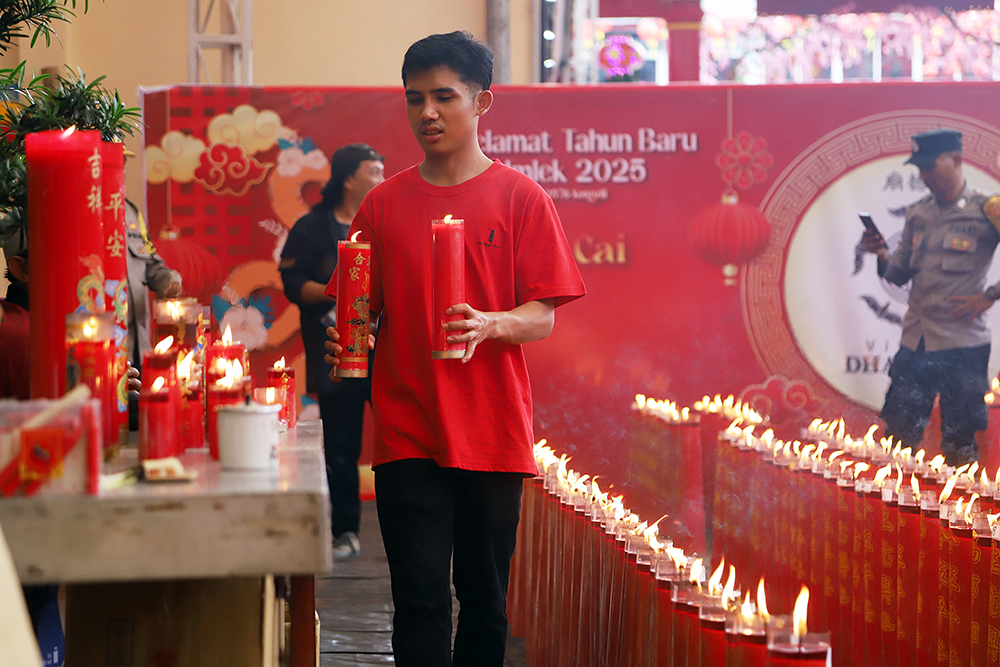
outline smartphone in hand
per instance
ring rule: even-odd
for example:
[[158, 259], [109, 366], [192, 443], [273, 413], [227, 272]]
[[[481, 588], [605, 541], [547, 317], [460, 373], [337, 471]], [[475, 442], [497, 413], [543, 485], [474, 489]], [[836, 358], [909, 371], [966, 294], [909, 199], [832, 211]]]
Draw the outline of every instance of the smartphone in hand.
[[869, 213], [865, 212], [860, 212], [859, 217], [862, 223], [867, 230], [874, 233], [878, 234], [882, 236], [880, 232], [874, 223]]

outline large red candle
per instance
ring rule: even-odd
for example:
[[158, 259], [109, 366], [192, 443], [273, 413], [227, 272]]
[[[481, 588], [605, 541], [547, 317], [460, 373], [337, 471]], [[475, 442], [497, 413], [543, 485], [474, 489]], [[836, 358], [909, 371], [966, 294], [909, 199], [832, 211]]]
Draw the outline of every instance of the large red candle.
[[466, 343], [450, 344], [446, 341], [447, 337], [461, 332], [443, 330], [442, 325], [446, 322], [460, 320], [465, 317], [460, 314], [447, 315], [446, 310], [452, 306], [465, 302], [465, 246], [464, 221], [447, 216], [445, 219], [432, 221], [432, 243], [433, 247], [432, 280], [433, 297], [432, 306], [432, 359], [458, 359], [465, 356]]
[[102, 444], [105, 457], [109, 459], [117, 455], [119, 444], [117, 409], [116, 344], [114, 334], [114, 318], [111, 312], [97, 313], [71, 313], [66, 316], [66, 386], [68, 390], [82, 383], [90, 388], [93, 396], [100, 401], [101, 407]]
[[102, 232], [102, 218], [100, 133], [95, 131], [81, 132], [72, 128], [27, 134], [25, 146], [28, 198], [28, 246], [38, 249], [31, 254], [31, 277], [29, 289], [32, 342], [30, 353], [31, 393], [32, 398], [57, 398], [65, 392], [66, 373], [65, 336], [65, 316], [76, 311], [96, 312], [104, 310], [104, 240]]
[[297, 399], [294, 368], [286, 367], [283, 356], [267, 373], [267, 387], [281, 388], [285, 389], [281, 412], [279, 418], [282, 422], [286, 423], [289, 429], [295, 429], [297, 421]]
[[205, 420], [205, 411], [203, 405], [203, 392], [200, 382], [189, 382], [183, 392], [182, 425], [181, 427], [183, 450], [201, 448], [205, 446], [206, 431]]
[[175, 455], [179, 436], [179, 425], [176, 418], [177, 414], [168, 385], [164, 376], [159, 376], [149, 388], [144, 387], [140, 393], [139, 410], [139, 461], [167, 457]]
[[340, 356], [340, 363], [335, 369], [335, 376], [342, 377], [363, 378], [368, 376], [370, 279], [371, 244], [355, 240], [338, 242], [337, 285], [337, 328], [339, 335], [339, 343], [343, 349]]
[[917, 627], [917, 642], [918, 646], [917, 665], [923, 667], [937, 664], [938, 654], [938, 618], [939, 548], [940, 522], [938, 518], [939, 506], [936, 498], [921, 495], [921, 514], [919, 536]]
[[893, 581], [887, 582], [885, 588], [890, 589], [895, 585], [898, 603], [891, 606], [897, 610], [896, 618], [897, 660], [899, 665], [916, 665], [918, 661], [918, 599], [920, 548], [920, 511], [918, 494], [919, 486], [908, 489], [903, 487], [898, 497], [897, 542], [897, 551], [888, 554], [893, 566], [887, 570], [894, 573]]
[[104, 246], [105, 297], [108, 310], [114, 312], [116, 344], [116, 408], [114, 417], [120, 445], [124, 445], [128, 439], [127, 353], [128, 315], [127, 248], [126, 243], [124, 145], [120, 143], [102, 141], [100, 146], [102, 161], [102, 186], [103, 208], [102, 215]]

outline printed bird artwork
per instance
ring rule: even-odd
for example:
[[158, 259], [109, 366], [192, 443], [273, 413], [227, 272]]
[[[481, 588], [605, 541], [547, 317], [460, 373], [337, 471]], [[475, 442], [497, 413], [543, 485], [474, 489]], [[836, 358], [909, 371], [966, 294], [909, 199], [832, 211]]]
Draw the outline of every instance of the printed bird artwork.
[[861, 298], [875, 314], [878, 318], [899, 326], [903, 326], [903, 318], [899, 315], [889, 310], [892, 301], [886, 301], [884, 305], [879, 303], [873, 296], [867, 295], [862, 295]]
[[854, 257], [854, 269], [851, 275], [857, 275], [862, 269], [864, 265], [864, 261], [867, 251], [862, 241], [855, 246]]

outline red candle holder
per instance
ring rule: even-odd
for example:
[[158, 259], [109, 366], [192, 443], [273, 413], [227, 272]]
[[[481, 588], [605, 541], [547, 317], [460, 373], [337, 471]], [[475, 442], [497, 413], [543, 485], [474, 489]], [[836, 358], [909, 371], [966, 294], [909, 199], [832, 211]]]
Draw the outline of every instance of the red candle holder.
[[297, 423], [297, 397], [295, 381], [295, 372], [293, 368], [286, 367], [284, 363], [284, 357], [267, 371], [267, 387], [282, 389], [282, 410], [279, 416], [281, 422], [286, 424], [287, 428], [294, 429]]
[[157, 300], [153, 302], [151, 335], [153, 343], [169, 336], [173, 337], [175, 346], [181, 354], [197, 348], [198, 344], [198, 335], [199, 317], [202, 311], [202, 307], [195, 297]]
[[[973, 516], [973, 537], [974, 541], [971, 606], [972, 613], [971, 624], [972, 639], [970, 648], [971, 656], [970, 665], [987, 665], [989, 657], [989, 633], [991, 605], [990, 600], [990, 571], [992, 555], [992, 533], [987, 514], [980, 512]], [[998, 662], [994, 657], [994, 663]]]
[[176, 408], [174, 404], [171, 391], [164, 376], [159, 376], [149, 388], [144, 387], [140, 392], [139, 411], [139, 461], [163, 458], [175, 455], [179, 440], [179, 432]]
[[722, 597], [704, 593], [700, 598], [698, 614], [699, 628], [700, 659], [699, 663], [700, 667], [725, 667], [726, 629], [726, 610], [722, 603]]
[[763, 617], [757, 613], [752, 603], [747, 603], [745, 607], [732, 611], [727, 615], [726, 624], [726, 667], [765, 667], [767, 645], [765, 621]]
[[115, 335], [117, 343], [115, 376], [116, 380], [116, 410], [115, 421], [120, 445], [126, 444], [128, 439], [128, 390], [127, 385], [128, 337], [128, 290], [126, 257], [127, 251], [126, 239], [124, 145], [116, 142], [102, 141], [100, 146], [102, 162], [102, 188], [103, 206], [102, 225], [105, 242], [104, 255], [105, 295], [108, 310], [115, 313]]
[[65, 327], [67, 314], [80, 311], [97, 312], [104, 310], [105, 278], [103, 260], [105, 254], [102, 221], [100, 133], [96, 131], [76, 131], [76, 127], [65, 130], [53, 130], [31, 133], [25, 137], [25, 162], [27, 171], [28, 245], [36, 249], [31, 258], [31, 279], [29, 283], [31, 345], [30, 354], [30, 382], [32, 398], [58, 398], [65, 393], [66, 372]]
[[431, 222], [433, 251], [432, 272], [432, 359], [460, 359], [466, 355], [466, 343], [452, 344], [447, 343], [447, 337], [461, 332], [443, 330], [442, 325], [447, 322], [461, 320], [465, 317], [460, 314], [447, 315], [445, 311], [452, 306], [465, 302], [465, 246], [464, 221], [447, 216], [444, 220], [435, 220]]
[[253, 398], [254, 402], [264, 405], [277, 405], [283, 409], [279, 414], [279, 430], [287, 430], [288, 424], [283, 417], [284, 407], [286, 403], [286, 389], [282, 387], [267, 386], [269, 387], [257, 388], [253, 390]]
[[120, 443], [118, 427], [116, 360], [117, 347], [114, 334], [114, 314], [109, 312], [95, 313], [71, 313], [65, 316], [65, 346], [66, 386], [68, 390], [82, 383], [90, 388], [93, 396], [99, 400], [101, 405], [100, 417], [104, 457], [107, 461], [117, 456]]
[[765, 667], [826, 667], [831, 657], [831, 632], [816, 633], [812, 632], [795, 632], [788, 616], [772, 616], [767, 626], [767, 646]]
[[206, 442], [206, 431], [203, 389], [199, 382], [188, 382], [184, 388], [182, 415], [182, 440], [184, 449], [197, 449], [205, 447]]
[[232, 367], [235, 362], [239, 362], [240, 368], [236, 375], [244, 376], [250, 373], [248, 356], [246, 348], [243, 344], [232, 342], [231, 329], [227, 326], [226, 330], [219, 342], [207, 345], [206, 349], [204, 371], [206, 385], [210, 386], [220, 379], [231, 373], [228, 369]]
[[368, 376], [370, 279], [371, 243], [352, 241], [338, 241], [337, 288], [337, 328], [342, 351], [339, 357], [340, 363], [334, 369], [335, 377], [363, 378]]

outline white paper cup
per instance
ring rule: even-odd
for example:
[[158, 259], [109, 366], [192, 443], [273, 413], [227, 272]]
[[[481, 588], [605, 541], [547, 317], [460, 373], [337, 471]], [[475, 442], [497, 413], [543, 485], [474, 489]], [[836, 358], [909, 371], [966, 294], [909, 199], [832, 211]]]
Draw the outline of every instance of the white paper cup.
[[279, 419], [280, 405], [266, 405], [255, 403], [222, 406], [218, 408], [219, 458], [222, 470], [265, 470], [273, 468], [277, 463], [276, 450], [279, 434]]

